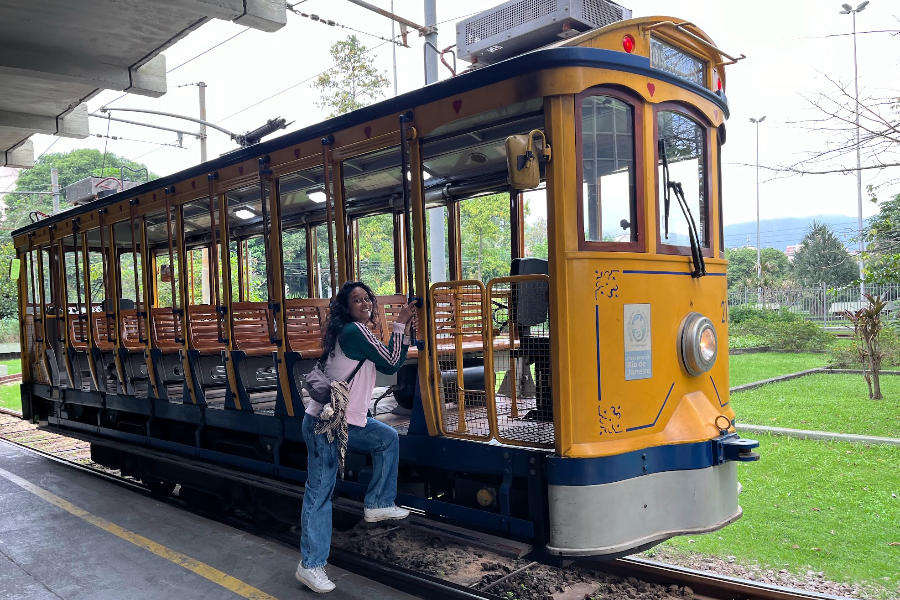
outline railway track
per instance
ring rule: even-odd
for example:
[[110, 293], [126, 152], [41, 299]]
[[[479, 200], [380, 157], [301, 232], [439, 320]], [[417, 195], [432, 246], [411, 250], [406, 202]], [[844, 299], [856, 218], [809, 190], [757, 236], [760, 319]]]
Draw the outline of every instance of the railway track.
[[[803, 590], [786, 588], [630, 557], [611, 561], [582, 561], [578, 566], [589, 571], [601, 572], [620, 578], [624, 582], [635, 580], [671, 589], [676, 586], [680, 589], [689, 588], [694, 599], [727, 600], [833, 600], [840, 597]], [[333, 548], [330, 562], [336, 566], [418, 597], [440, 600], [499, 600], [512, 597], [502, 591], [502, 583], [538, 565], [530, 563], [492, 582], [466, 586], [377, 560], [341, 548]], [[0, 439], [68, 466], [147, 495], [152, 493], [137, 480], [119, 474], [93, 462], [90, 457], [91, 437], [79, 433], [77, 437], [54, 431], [23, 421], [17, 413], [0, 408]], [[248, 520], [233, 516], [212, 516], [218, 520], [251, 533], [295, 548], [298, 540], [296, 533], [273, 534], [260, 531]], [[208, 513], [190, 508], [174, 497], [158, 498], [182, 509], [211, 517]], [[472, 544], [472, 537], [454, 538], [449, 540], [462, 544]], [[389, 534], [399, 527], [374, 533], [372, 537]], [[498, 548], [498, 554], [510, 556], [510, 548]], [[234, 476], [245, 476], [235, 472]]]

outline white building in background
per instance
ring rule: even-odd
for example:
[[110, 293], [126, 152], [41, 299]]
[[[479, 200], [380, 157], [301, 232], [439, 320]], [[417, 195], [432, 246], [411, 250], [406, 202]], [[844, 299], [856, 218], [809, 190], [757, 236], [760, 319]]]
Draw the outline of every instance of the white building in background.
[[787, 246], [784, 252], [787, 257], [789, 261], [793, 261], [794, 256], [797, 251], [804, 245], [802, 244], [798, 244], [796, 245], [791, 245]]

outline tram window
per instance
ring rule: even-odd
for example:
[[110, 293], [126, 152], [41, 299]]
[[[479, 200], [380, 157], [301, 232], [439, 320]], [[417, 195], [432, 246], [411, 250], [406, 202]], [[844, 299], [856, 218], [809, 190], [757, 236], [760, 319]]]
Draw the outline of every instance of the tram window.
[[[316, 240], [316, 277], [317, 297], [322, 298], [329, 298], [333, 295], [330, 283], [330, 265], [328, 245], [328, 234], [325, 224], [320, 224], [314, 228]], [[335, 254], [335, 269], [337, 269], [337, 257]]]
[[[449, 224], [450, 212], [449, 207], [435, 207], [429, 208], [426, 212], [426, 241], [428, 256], [428, 278], [429, 282], [434, 283], [443, 280], [434, 273], [435, 250], [433, 244], [432, 228], [439, 218], [443, 218], [443, 238], [444, 242], [443, 257], [444, 281], [451, 280], [451, 274], [450, 264], [451, 256], [451, 251], [455, 253], [455, 249], [450, 248]], [[414, 260], [418, 260], [413, 252]]]
[[68, 303], [73, 305], [79, 302], [78, 298], [80, 297], [83, 304], [85, 295], [83, 262], [80, 249], [78, 252], [65, 252], [66, 277], [67, 297]]
[[396, 292], [394, 265], [394, 231], [392, 214], [380, 214], [359, 218], [357, 222], [358, 237], [356, 241], [357, 278], [367, 284], [377, 295], [390, 295]]
[[635, 186], [635, 135], [633, 106], [616, 97], [603, 95], [591, 95], [581, 99], [580, 137], [582, 158], [581, 167], [582, 182], [581, 197], [581, 209], [583, 240], [587, 242], [634, 242], [638, 240], [636, 191]]
[[287, 231], [283, 231], [282, 240], [285, 294], [287, 299], [300, 298], [309, 298], [308, 279], [306, 228]]
[[[132, 252], [128, 251], [119, 254], [119, 265], [121, 285], [121, 297], [135, 301], [138, 301], [138, 296], [135, 292], [135, 270]], [[137, 257], [138, 292], [143, 299], [142, 258], [139, 253]]]
[[188, 304], [193, 305], [211, 305], [210, 294], [211, 287], [209, 254], [207, 246], [201, 248], [195, 248], [187, 251], [187, 257], [186, 271], [189, 293]]
[[524, 225], [524, 257], [533, 257], [547, 260], [549, 256], [547, 229], [547, 199], [545, 187], [534, 190], [527, 190], [523, 194], [525, 220]]
[[[708, 211], [707, 193], [708, 187], [706, 148], [706, 130], [698, 122], [684, 114], [677, 112], [660, 110], [657, 117], [658, 141], [665, 141], [666, 155], [670, 182], [677, 182], [681, 184], [688, 207], [698, 230], [701, 246], [709, 247], [709, 233], [707, 225]], [[689, 227], [686, 219], [673, 192], [671, 196], [668, 218], [668, 236], [666, 232], [666, 224], [664, 200], [666, 191], [663, 186], [663, 159], [659, 156], [658, 173], [658, 200], [660, 220], [660, 243], [675, 246], [690, 246]]]
[[179, 277], [178, 262], [176, 258], [173, 270], [170, 265], [168, 252], [167, 251], [156, 256], [156, 271], [155, 275], [156, 279], [157, 298], [156, 307], [172, 307], [172, 283], [174, 279], [176, 294], [178, 293]]
[[724, 256], [725, 248], [724, 234], [723, 203], [722, 172], [722, 149], [724, 130], [724, 125], [722, 125], [717, 136], [717, 174], [718, 184], [717, 188], [718, 200], [719, 245], [720, 251]]
[[49, 304], [53, 302], [53, 298], [51, 288], [52, 285], [51, 280], [50, 253], [46, 250], [41, 250], [40, 252], [43, 264], [43, 278], [44, 300], [45, 304]]
[[508, 276], [512, 259], [511, 245], [510, 199], [508, 193], [496, 193], [468, 199], [459, 203], [460, 221], [461, 279], [476, 279], [485, 283], [496, 277]]
[[246, 283], [246, 287], [248, 294], [246, 300], [252, 302], [260, 302], [268, 300], [267, 274], [267, 268], [264, 242], [261, 236], [257, 236], [248, 239], [246, 242], [247, 264], [248, 268], [245, 272]]
[[103, 273], [103, 256], [100, 252], [94, 251], [89, 251], [88, 256], [90, 272], [90, 282], [91, 300], [92, 304], [97, 304], [103, 301], [106, 295], [105, 291]]

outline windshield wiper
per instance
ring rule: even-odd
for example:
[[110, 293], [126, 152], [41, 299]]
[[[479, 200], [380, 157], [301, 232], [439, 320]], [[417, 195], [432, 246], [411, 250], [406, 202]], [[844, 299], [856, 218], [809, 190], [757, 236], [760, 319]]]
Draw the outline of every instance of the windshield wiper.
[[697, 278], [706, 275], [705, 263], [700, 246], [696, 224], [684, 195], [683, 189], [680, 182], [673, 182], [669, 180], [668, 159], [667, 161], [665, 140], [661, 139], [658, 143], [658, 151], [663, 163], [664, 209], [664, 223], [665, 239], [668, 239], [668, 225], [671, 202], [670, 192], [674, 192], [687, 224], [693, 264], [692, 277]]

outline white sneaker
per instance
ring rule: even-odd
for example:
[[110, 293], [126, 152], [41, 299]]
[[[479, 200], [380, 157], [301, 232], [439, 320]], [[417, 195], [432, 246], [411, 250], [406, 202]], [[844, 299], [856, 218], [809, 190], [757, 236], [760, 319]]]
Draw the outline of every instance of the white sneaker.
[[373, 523], [385, 520], [401, 520], [407, 518], [411, 514], [409, 510], [393, 505], [385, 508], [377, 508], [373, 509], [369, 508], [364, 508], [364, 518], [366, 522]]
[[298, 566], [295, 575], [296, 579], [308, 587], [315, 592], [320, 593], [325, 593], [334, 590], [336, 586], [328, 577], [323, 567], [319, 567], [311, 569], [304, 568], [301, 562]]

